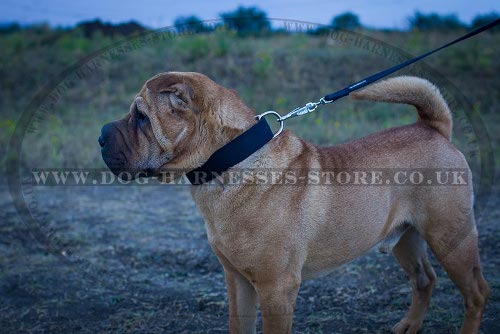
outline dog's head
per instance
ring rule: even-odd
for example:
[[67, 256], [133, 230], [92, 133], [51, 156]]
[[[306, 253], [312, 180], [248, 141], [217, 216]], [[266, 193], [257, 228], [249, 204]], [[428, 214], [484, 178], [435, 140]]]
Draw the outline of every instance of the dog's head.
[[133, 178], [139, 175], [146, 176], [163, 176], [162, 181], [169, 181], [203, 164], [211, 154], [255, 123], [254, 114], [238, 97], [235, 92], [220, 86], [204, 75], [191, 72], [168, 72], [159, 74], [148, 80], [132, 102], [129, 112], [121, 119], [104, 125], [99, 140], [103, 159], [113, 173], [123, 178]]

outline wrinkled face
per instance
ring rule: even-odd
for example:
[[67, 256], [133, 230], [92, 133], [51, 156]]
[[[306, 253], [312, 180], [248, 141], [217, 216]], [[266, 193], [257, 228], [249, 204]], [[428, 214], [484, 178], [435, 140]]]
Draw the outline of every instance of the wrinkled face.
[[[252, 118], [250, 111], [233, 92], [218, 85], [202, 74], [190, 72], [166, 72], [149, 79], [132, 103], [129, 111], [122, 119], [108, 123], [103, 126], [99, 140], [103, 159], [113, 173], [123, 178], [142, 176], [163, 176], [162, 180], [167, 181], [201, 165], [217, 149], [236, 136], [248, 123]], [[236, 112], [228, 106], [236, 104]]]

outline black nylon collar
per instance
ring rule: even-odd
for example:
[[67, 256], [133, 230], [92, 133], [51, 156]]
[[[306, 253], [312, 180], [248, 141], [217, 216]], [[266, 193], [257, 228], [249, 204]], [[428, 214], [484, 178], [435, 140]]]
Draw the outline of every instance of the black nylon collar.
[[227, 170], [231, 167], [246, 159], [258, 150], [273, 138], [273, 133], [264, 117], [262, 117], [256, 124], [224, 146], [212, 154], [206, 162], [201, 166], [185, 174], [192, 185], [199, 185], [208, 182], [218, 175]]

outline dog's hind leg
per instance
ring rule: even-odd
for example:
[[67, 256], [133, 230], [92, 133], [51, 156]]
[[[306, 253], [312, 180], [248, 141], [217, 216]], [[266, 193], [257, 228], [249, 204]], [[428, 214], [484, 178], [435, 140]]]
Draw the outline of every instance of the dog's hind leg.
[[422, 326], [423, 320], [428, 307], [436, 280], [436, 276], [434, 271], [428, 260], [425, 240], [420, 235], [415, 228], [410, 226], [403, 234], [396, 245], [392, 249], [396, 258], [408, 276], [412, 289], [412, 300], [410, 308], [407, 315], [397, 324], [392, 329], [393, 332], [399, 334], [410, 334], [417, 333]]
[[489, 293], [489, 288], [481, 272], [478, 248], [477, 230], [475, 224], [472, 209], [468, 210], [456, 210], [453, 215], [449, 209], [447, 216], [440, 215], [441, 219], [432, 223], [425, 230], [425, 237], [434, 254], [449, 276], [461, 292], [463, 298], [465, 311], [464, 321], [461, 330], [461, 334], [479, 333], [480, 323]]

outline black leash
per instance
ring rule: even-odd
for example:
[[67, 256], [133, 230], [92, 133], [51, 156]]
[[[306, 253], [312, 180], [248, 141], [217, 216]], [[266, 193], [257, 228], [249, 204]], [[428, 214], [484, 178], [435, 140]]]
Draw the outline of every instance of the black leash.
[[457, 43], [472, 37], [484, 31], [492, 28], [500, 24], [500, 18], [490, 23], [474, 30], [442, 46], [406, 61], [400, 64], [379, 72], [359, 81], [333, 93], [326, 95], [317, 102], [308, 102], [304, 107], [297, 108], [277, 120], [281, 122], [284, 120], [289, 118], [306, 114], [315, 110], [320, 104], [328, 104], [348, 95], [352, 92], [375, 82], [428, 56]]
[[[284, 120], [289, 118], [306, 114], [313, 111], [321, 104], [328, 104], [348, 95], [352, 92], [368, 85], [426, 57], [445, 48], [474, 36], [484, 31], [492, 28], [500, 24], [500, 18], [488, 24], [475, 30], [440, 47], [408, 60], [402, 63], [385, 70], [379, 72], [340, 90], [322, 97], [318, 102], [309, 102], [304, 106], [295, 109], [283, 116], [274, 111], [268, 111], [256, 116], [259, 121], [255, 125], [212, 154], [208, 160], [201, 166], [187, 173], [186, 175], [192, 185], [200, 185], [210, 181], [218, 175], [244, 160], [257, 151], [273, 138], [280, 134], [283, 129]], [[280, 129], [274, 134], [273, 134], [264, 116], [272, 113], [280, 123]]]

